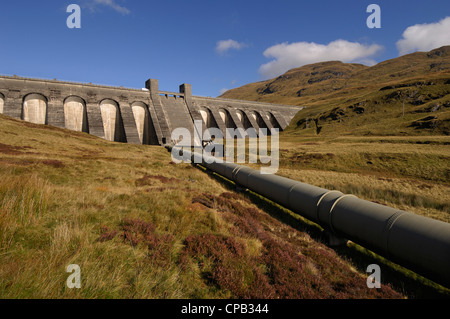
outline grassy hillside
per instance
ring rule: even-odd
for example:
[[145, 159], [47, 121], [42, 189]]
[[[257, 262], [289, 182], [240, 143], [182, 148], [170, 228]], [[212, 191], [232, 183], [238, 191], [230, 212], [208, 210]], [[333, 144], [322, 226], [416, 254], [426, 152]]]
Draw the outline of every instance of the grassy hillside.
[[355, 137], [349, 136], [334, 138], [319, 137], [309, 138], [286, 134], [281, 137], [280, 148], [280, 169], [278, 174], [328, 189], [336, 189], [348, 194], [353, 194], [361, 198], [450, 223], [450, 147], [450, 137], [444, 136], [390, 137]]
[[[378, 261], [373, 256], [348, 248], [343, 252], [331, 249], [322, 243], [317, 228], [250, 193], [235, 193], [229, 183], [186, 164], [173, 164], [165, 148], [113, 143], [85, 134], [27, 123], [0, 116], [0, 297], [5, 298], [401, 298], [418, 294], [439, 295], [447, 293], [421, 281], [412, 280], [407, 287], [399, 286], [396, 291], [386, 284], [380, 289], [367, 289], [365, 266]], [[69, 289], [66, 285], [68, 264], [78, 264], [81, 268], [81, 289]]]
[[306, 106], [306, 108], [298, 113], [288, 129], [306, 136], [322, 134], [330, 136], [345, 135], [431, 135], [450, 134], [450, 45], [428, 52], [418, 52], [383, 62], [371, 67], [357, 64], [347, 64], [336, 61], [324, 62], [293, 69], [274, 79], [250, 84], [225, 92], [222, 97]]

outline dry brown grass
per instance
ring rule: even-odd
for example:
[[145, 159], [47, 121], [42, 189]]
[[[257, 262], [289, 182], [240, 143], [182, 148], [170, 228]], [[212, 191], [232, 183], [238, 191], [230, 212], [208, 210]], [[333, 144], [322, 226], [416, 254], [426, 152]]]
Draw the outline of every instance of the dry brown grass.
[[[43, 126], [32, 126], [0, 116], [0, 140], [6, 152], [0, 153], [0, 187], [2, 246], [0, 253], [0, 295], [4, 298], [209, 298], [265, 296], [290, 298], [311, 296], [321, 298], [398, 298], [404, 296], [386, 286], [380, 291], [370, 291], [365, 285], [365, 274], [346, 259], [302, 231], [285, 225], [256, 206], [249, 198], [230, 192], [222, 182], [187, 164], [172, 165], [169, 152], [162, 148], [112, 143], [87, 135]], [[195, 242], [206, 243], [200, 238], [227, 239], [243, 249], [242, 256], [229, 254], [227, 258], [215, 263], [209, 260], [209, 251], [190, 245]], [[78, 264], [81, 268], [81, 289], [68, 289], [66, 267], [70, 264]], [[285, 282], [299, 282], [297, 290], [283, 288]], [[290, 259], [276, 260], [278, 250], [287, 253]], [[267, 278], [269, 283], [257, 286], [258, 278]], [[207, 271], [212, 271], [212, 276], [204, 276]], [[255, 288], [251, 295], [248, 287]]]
[[331, 139], [321, 138], [293, 138], [288, 134], [282, 137], [281, 141], [282, 156], [279, 174], [311, 184], [330, 189], [336, 189], [346, 193], [351, 193], [368, 200], [376, 201], [405, 210], [444, 221], [450, 222], [450, 150], [447, 145], [450, 144], [450, 138], [444, 136], [436, 137], [367, 137], [354, 138], [348, 137]]

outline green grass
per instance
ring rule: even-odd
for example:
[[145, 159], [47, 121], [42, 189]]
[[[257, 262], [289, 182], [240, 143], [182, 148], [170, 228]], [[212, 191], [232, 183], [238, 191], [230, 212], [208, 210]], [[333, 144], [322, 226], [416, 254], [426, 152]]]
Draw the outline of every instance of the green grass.
[[25, 180], [11, 177], [1, 182], [0, 195], [0, 253], [8, 251], [12, 244], [20, 238], [22, 229], [31, 228], [46, 214], [48, 209], [45, 183], [35, 177]]

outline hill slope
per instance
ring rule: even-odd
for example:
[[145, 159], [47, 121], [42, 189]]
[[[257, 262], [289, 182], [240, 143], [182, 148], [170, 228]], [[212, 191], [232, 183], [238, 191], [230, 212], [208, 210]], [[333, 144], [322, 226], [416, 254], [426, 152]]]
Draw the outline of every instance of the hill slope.
[[250, 84], [226, 92], [220, 97], [241, 99], [306, 106], [293, 120], [288, 130], [295, 131], [299, 134], [318, 134], [343, 135], [347, 134], [366, 135], [385, 135], [450, 134], [450, 45], [427, 52], [417, 52], [394, 59], [385, 61], [371, 67], [358, 64], [348, 64], [336, 61], [317, 63], [293, 69], [274, 79]]
[[[402, 298], [401, 294], [384, 284], [381, 289], [367, 289], [365, 267], [375, 261], [369, 256], [362, 269], [312, 237], [319, 230], [296, 218], [295, 228], [283, 223], [272, 216], [288, 215], [284, 211], [248, 193], [234, 193], [227, 188], [232, 186], [186, 164], [173, 165], [169, 152], [161, 147], [112, 143], [86, 134], [23, 122], [0, 115], [0, 295], [4, 298]], [[72, 263], [81, 267], [81, 289], [69, 289], [66, 285], [68, 274], [66, 269]]]

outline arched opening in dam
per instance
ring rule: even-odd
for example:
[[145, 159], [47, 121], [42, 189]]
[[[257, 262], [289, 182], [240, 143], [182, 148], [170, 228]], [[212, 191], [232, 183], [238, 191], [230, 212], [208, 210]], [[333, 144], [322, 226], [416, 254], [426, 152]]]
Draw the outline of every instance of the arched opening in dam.
[[234, 123], [233, 119], [228, 110], [220, 108], [219, 111], [220, 116], [226, 127], [226, 128], [230, 128], [233, 129], [237, 128], [236, 124]]
[[273, 114], [274, 113], [268, 112], [269, 120], [272, 125], [275, 128], [280, 130], [278, 131], [282, 131], [282, 127], [281, 126]]
[[3, 94], [0, 93], [0, 114], [3, 114], [4, 104], [4, 99], [5, 99], [3, 95]]
[[47, 124], [47, 99], [43, 95], [35, 93], [26, 95], [23, 102], [22, 120], [36, 124]]
[[200, 109], [200, 113], [202, 117], [204, 124], [206, 127], [207, 128], [217, 128], [218, 126], [212, 114], [211, 110], [205, 107], [201, 107]]
[[252, 117], [254, 118], [258, 125], [260, 129], [266, 129], [267, 134], [265, 135], [270, 135], [270, 131], [260, 113], [256, 111], [252, 111], [251, 114]]
[[159, 144], [155, 129], [149, 112], [147, 104], [140, 102], [134, 102], [131, 106], [141, 144], [152, 145], [157, 145]]
[[104, 129], [105, 139], [109, 141], [126, 142], [126, 137], [123, 124], [121, 117], [118, 103], [113, 100], [109, 99], [105, 99], [100, 102], [100, 108], [103, 125]]
[[85, 101], [81, 98], [77, 96], [71, 96], [66, 98], [64, 102], [64, 108], [65, 128], [71, 130], [79, 132], [84, 132], [88, 133], [88, 131], [86, 105]]
[[244, 129], [247, 130], [247, 129], [252, 127], [251, 123], [247, 116], [245, 112], [241, 110], [237, 110], [236, 113], [236, 114], [238, 118], [241, 122]]

